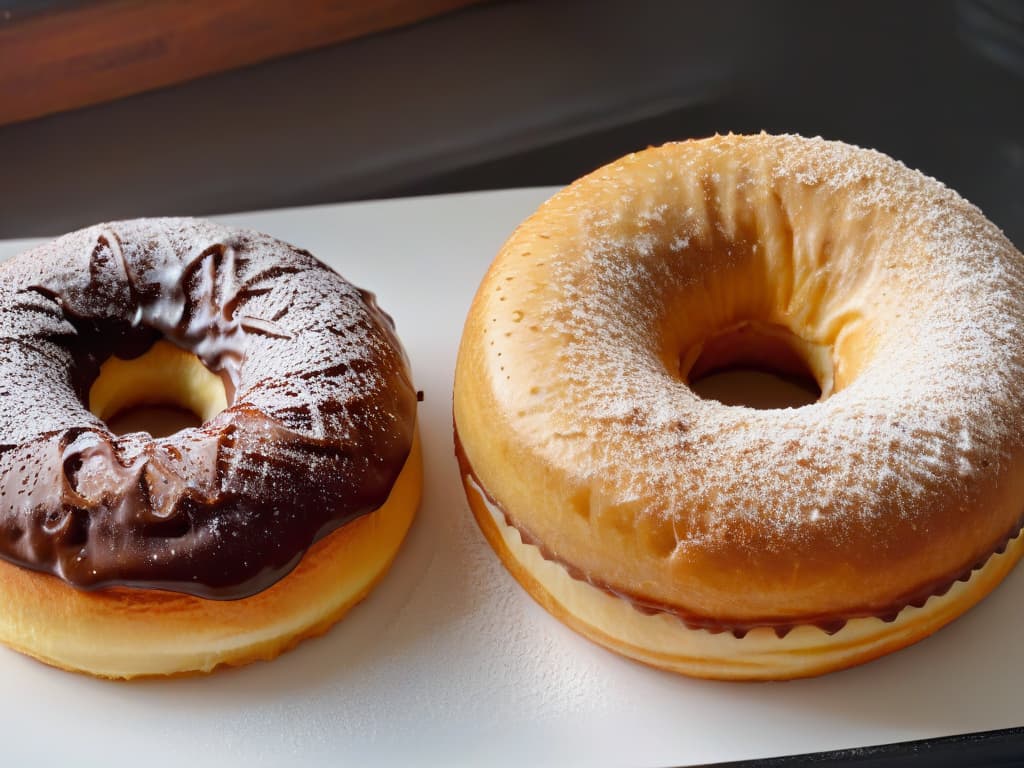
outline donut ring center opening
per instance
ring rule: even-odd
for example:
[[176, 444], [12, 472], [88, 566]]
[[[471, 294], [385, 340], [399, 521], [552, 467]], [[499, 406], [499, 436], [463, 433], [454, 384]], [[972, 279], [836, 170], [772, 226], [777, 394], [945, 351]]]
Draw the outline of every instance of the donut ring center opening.
[[227, 393], [223, 380], [204, 365], [197, 356], [161, 339], [141, 356], [127, 360], [112, 356], [103, 363], [98, 376], [90, 388], [88, 407], [91, 412], [106, 423], [109, 429], [116, 434], [143, 431], [158, 439], [190, 427], [196, 427], [213, 418], [227, 407]]
[[760, 321], [742, 321], [725, 329], [684, 351], [680, 359], [679, 376], [700, 398], [713, 400], [732, 406], [743, 406], [764, 409], [801, 407], [825, 400], [832, 394], [834, 386], [831, 347], [810, 342], [798, 336], [784, 326]]

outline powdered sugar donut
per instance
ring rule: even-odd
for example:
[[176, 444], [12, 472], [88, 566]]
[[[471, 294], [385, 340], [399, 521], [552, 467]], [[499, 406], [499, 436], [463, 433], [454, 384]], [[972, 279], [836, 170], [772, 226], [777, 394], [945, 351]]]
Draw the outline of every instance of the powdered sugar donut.
[[[912, 643], [956, 617], [990, 591], [1020, 557], [1024, 481], [1024, 258], [979, 211], [942, 185], [878, 153], [821, 139], [725, 136], [669, 145], [628, 156], [568, 186], [519, 227], [497, 256], [471, 307], [460, 348], [454, 394], [454, 417], [463, 476], [472, 509], [492, 545], [524, 586], [550, 611], [593, 640], [641, 661], [696, 676], [749, 679], [799, 677], [850, 666]], [[817, 380], [822, 398], [805, 407], [770, 410], [728, 406], [698, 397], [686, 383], [697, 373], [747, 361], [786, 372], [795, 367]]]

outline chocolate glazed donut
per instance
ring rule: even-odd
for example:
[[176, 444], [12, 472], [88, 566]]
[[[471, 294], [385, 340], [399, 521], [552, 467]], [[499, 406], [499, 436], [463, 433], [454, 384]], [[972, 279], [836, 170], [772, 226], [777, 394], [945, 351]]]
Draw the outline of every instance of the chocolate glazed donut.
[[[50, 573], [83, 590], [115, 586], [153, 588], [224, 600], [244, 598], [266, 589], [289, 573], [315, 541], [385, 503], [413, 445], [417, 396], [390, 318], [376, 306], [373, 296], [352, 286], [309, 254], [263, 235], [192, 220], [138, 220], [103, 225], [76, 232], [6, 262], [0, 274], [0, 558], [28, 569]], [[229, 407], [202, 425], [157, 440], [142, 432], [117, 436], [86, 407], [89, 390], [105, 358], [135, 358], [161, 338], [191, 353], [225, 381]]]

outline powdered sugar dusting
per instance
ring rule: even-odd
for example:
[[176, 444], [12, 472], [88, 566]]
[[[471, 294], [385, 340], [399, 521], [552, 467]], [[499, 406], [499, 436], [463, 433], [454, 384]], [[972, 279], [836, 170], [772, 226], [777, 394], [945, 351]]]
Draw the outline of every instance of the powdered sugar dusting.
[[[520, 412], [534, 451], [571, 476], [570, 486], [591, 488], [590, 513], [623, 504], [670, 526], [676, 542], [666, 558], [685, 557], [690, 548], [724, 546], [789, 552], [826, 539], [835, 551], [854, 538], [872, 550], [906, 545], [890, 534], [897, 529], [927, 528], [941, 516], [961, 516], [1024, 449], [1024, 259], [979, 211], [942, 185], [878, 153], [826, 141], [763, 136], [726, 138], [688, 152], [653, 150], [629, 157], [574, 184], [555, 198], [552, 219], [535, 218], [519, 228], [495, 264], [495, 275], [513, 274], [525, 251], [544, 261], [545, 284], [531, 290], [528, 303], [486, 301], [485, 313], [525, 312], [546, 349], [556, 349], [557, 364], [533, 362], [530, 338], [497, 339], [492, 349], [508, 363], [498, 397], [521, 398], [508, 409]], [[832, 346], [859, 368], [838, 392], [820, 403], [798, 409], [756, 410], [700, 400], [673, 369], [688, 344], [740, 319], [783, 323], [807, 340]], [[586, 404], [583, 413], [565, 404]]]

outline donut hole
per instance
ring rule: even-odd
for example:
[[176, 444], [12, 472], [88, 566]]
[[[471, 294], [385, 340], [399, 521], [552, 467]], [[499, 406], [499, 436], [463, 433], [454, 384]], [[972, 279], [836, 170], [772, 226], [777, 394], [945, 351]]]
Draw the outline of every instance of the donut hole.
[[111, 418], [104, 420], [109, 430], [116, 435], [124, 435], [135, 432], [145, 432], [156, 438], [167, 437], [185, 429], [199, 427], [203, 421], [195, 414], [187, 409], [166, 405], [144, 405], [140, 404], [120, 410]]
[[745, 321], [711, 336], [700, 344], [686, 351], [680, 360], [680, 376], [699, 397], [732, 406], [741, 406], [762, 409], [796, 408], [822, 401], [832, 393], [831, 353], [828, 347], [804, 340], [783, 326], [753, 321]]
[[165, 437], [181, 430], [198, 426], [214, 417], [227, 407], [227, 393], [222, 379], [203, 365], [197, 356], [165, 341], [158, 341], [141, 356], [127, 360], [112, 356], [103, 363], [98, 376], [90, 388], [88, 405], [91, 412], [104, 422], [111, 431], [119, 435], [135, 432], [147, 432], [154, 437]]

